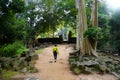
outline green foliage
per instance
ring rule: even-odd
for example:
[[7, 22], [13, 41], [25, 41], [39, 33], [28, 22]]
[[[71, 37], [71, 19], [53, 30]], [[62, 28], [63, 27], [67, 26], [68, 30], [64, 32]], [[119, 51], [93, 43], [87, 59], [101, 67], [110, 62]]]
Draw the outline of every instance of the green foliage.
[[[77, 11], [75, 7], [75, 1], [71, 0], [67, 1], [68, 0], [58, 0], [60, 1], [55, 0], [49, 1], [51, 0], [45, 0], [31, 1], [32, 0], [28, 1], [28, 3], [25, 7], [25, 11], [26, 12], [22, 13], [22, 17], [24, 17], [26, 22], [26, 27], [25, 29], [27, 34], [25, 36], [26, 40], [29, 40], [29, 38], [33, 38], [34, 39], [37, 33], [38, 34], [43, 34], [47, 32], [47, 35], [53, 34], [57, 31], [58, 27], [59, 23], [60, 25], [62, 21], [65, 21], [65, 24], [68, 24], [72, 26], [73, 27], [75, 27], [76, 23], [75, 25], [76, 19], [76, 15]], [[13, 12], [14, 11], [14, 7], [11, 6], [13, 6], [18, 4], [17, 1], [16, 3], [12, 3], [10, 6], [13, 8]], [[22, 5], [18, 5], [21, 7], [15, 7], [18, 10], [22, 8], [24, 8], [20, 6]], [[19, 36], [21, 35], [17, 35], [17, 37]], [[24, 33], [26, 32], [24, 31], [23, 31]], [[16, 0], [18, 1], [20, 0]]]
[[110, 31], [111, 27], [109, 26], [105, 26], [107, 27], [102, 27], [103, 38], [99, 40], [98, 41], [98, 49], [103, 50], [107, 49], [107, 48], [111, 46], [109, 45], [111, 40], [109, 39], [111, 38]]
[[25, 4], [24, 0], [12, 0], [11, 4], [10, 2], [10, 7], [14, 13], [19, 13], [24, 12], [25, 6], [24, 2]]
[[[24, 40], [27, 35], [26, 28], [25, 30], [26, 23], [24, 18], [20, 18], [16, 19], [15, 23], [16, 21], [15, 25], [15, 29], [14, 31], [15, 37], [15, 39], [20, 40]], [[18, 26], [18, 24], [19, 24], [19, 25]]]
[[96, 40], [103, 38], [102, 32], [101, 28], [97, 27], [91, 27], [87, 29], [84, 33], [84, 38], [86, 38]]
[[15, 13], [19, 13], [24, 11], [24, 0], [11, 0], [13, 1], [7, 0], [0, 0], [0, 11], [3, 13], [7, 13], [11, 12]]
[[7, 7], [7, 5], [9, 2], [9, 0], [0, 0], [0, 11], [4, 12], [2, 13], [7, 13], [9, 11], [9, 7]]
[[110, 37], [111, 37], [110, 32], [110, 28], [112, 28], [108, 25], [109, 21], [109, 17], [108, 12], [109, 14], [107, 7], [105, 3], [105, 1], [104, 1], [100, 3], [99, 4], [98, 11], [99, 15], [98, 13], [98, 20], [99, 18], [98, 23], [100, 28], [101, 27], [103, 35], [103, 38], [99, 40], [98, 41], [98, 49], [102, 49], [101, 50], [105, 49], [109, 47]]
[[[26, 38], [28, 39], [32, 37], [33, 39], [36, 35], [37, 34], [41, 34], [39, 35], [45, 34], [50, 36], [50, 35], [55, 33], [58, 29], [58, 25], [60, 25], [64, 20], [65, 24], [69, 24], [70, 26], [75, 27], [76, 23], [75, 25], [76, 19], [76, 15], [77, 11], [75, 7], [75, 1], [71, 0], [67, 1], [68, 0], [58, 0], [60, 1], [55, 0], [49, 1], [51, 0], [42, 0], [40, 1], [28, 1], [28, 5], [26, 7], [26, 11], [22, 14], [24, 15], [27, 22], [25, 23], [27, 24], [26, 27], [27, 36]], [[35, 19], [37, 18], [38, 20]], [[29, 17], [29, 21], [28, 19]]]
[[114, 12], [110, 20], [109, 24], [111, 27], [110, 34], [111, 32], [111, 39], [110, 37], [111, 41], [112, 46], [113, 46], [118, 50], [120, 51], [120, 43], [119, 45], [120, 41], [120, 13], [119, 15], [120, 11], [119, 9], [118, 11]]
[[[16, 32], [16, 29], [18, 27], [19, 23], [17, 21], [16, 16], [16, 12], [17, 14], [24, 11], [24, 1], [22, 0], [11, 0], [13, 1], [7, 0], [0, 0], [0, 31], [1, 29], [0, 34], [0, 45], [3, 45], [7, 43], [11, 43], [11, 42], [15, 41], [17, 33], [16, 35], [16, 33], [18, 30]], [[20, 31], [20, 28], [19, 30]]]
[[3, 75], [3, 79], [8, 79], [17, 74], [17, 72], [9, 70], [3, 70], [2, 73]]
[[1, 51], [0, 56], [2, 56], [9, 57], [17, 55], [23, 53], [24, 50], [26, 49], [23, 43], [19, 41], [17, 41], [11, 44], [6, 45], [0, 48], [0, 53]]
[[14, 14], [10, 13], [5, 15], [4, 14], [1, 18], [0, 16], [0, 23], [1, 21], [0, 26], [0, 31], [1, 29], [0, 34], [0, 43], [1, 41], [0, 45], [5, 43], [12, 42], [13, 41], [15, 36], [14, 31], [15, 30], [14, 25], [15, 24], [14, 21], [15, 21]]

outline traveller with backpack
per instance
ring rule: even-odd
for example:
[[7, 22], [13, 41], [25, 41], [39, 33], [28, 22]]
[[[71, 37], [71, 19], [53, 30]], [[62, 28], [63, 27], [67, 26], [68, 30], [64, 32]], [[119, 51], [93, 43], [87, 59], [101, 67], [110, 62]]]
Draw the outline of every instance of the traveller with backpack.
[[59, 54], [59, 51], [57, 45], [55, 44], [52, 50], [53, 50], [54, 62], [58, 61], [57, 60], [57, 54]]

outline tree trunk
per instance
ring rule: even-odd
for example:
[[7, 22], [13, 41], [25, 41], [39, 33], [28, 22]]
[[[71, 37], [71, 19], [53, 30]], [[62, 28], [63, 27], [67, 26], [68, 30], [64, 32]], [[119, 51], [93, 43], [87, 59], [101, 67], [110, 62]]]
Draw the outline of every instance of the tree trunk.
[[[91, 16], [91, 27], [98, 27], [98, 4], [97, 0], [94, 0], [93, 3], [92, 11]], [[94, 51], [96, 52], [97, 44], [97, 40], [93, 40], [93, 43], [91, 43], [92, 46]]]
[[[87, 23], [86, 13], [85, 4], [84, 0], [76, 0], [76, 4], [78, 7], [77, 6], [78, 10], [78, 19], [77, 34], [77, 45], [76, 43], [77, 50], [78, 48], [83, 55], [87, 54], [88, 55], [92, 55], [97, 56], [96, 51], [95, 52], [96, 48], [96, 41], [94, 41], [91, 45], [91, 41], [89, 39], [85, 38], [83, 38], [83, 35], [84, 33], [87, 29], [88, 28]], [[97, 22], [99, 21], [95, 21], [97, 18], [96, 19], [97, 13], [96, 15], [97, 12], [96, 13], [94, 12], [98, 10], [97, 9], [97, 7], [93, 9], [94, 11], [92, 11], [92, 17], [91, 15], [92, 19], [91, 18], [92, 22], [97, 25]], [[96, 2], [97, 4], [96, 0], [94, 6], [97, 6]], [[93, 21], [94, 20], [94, 22]]]
[[82, 54], [86, 54], [86, 53], [90, 54], [90, 49], [89, 46], [90, 48], [89, 43], [88, 39], [84, 39], [83, 36], [84, 31], [87, 29], [87, 21], [86, 14], [85, 5], [84, 7], [85, 3], [84, 0], [76, 0], [76, 3], [78, 7], [78, 20], [77, 33], [77, 46], [76, 44], [78, 50], [79, 49], [80, 50]]
[[88, 45], [88, 39], [84, 39], [83, 36], [84, 31], [87, 30], [87, 20], [86, 15], [85, 4], [84, 0], [80, 0], [80, 6], [79, 4], [80, 9], [79, 7], [80, 11], [80, 34], [81, 40], [80, 41], [81, 45], [80, 43], [81, 47], [80, 48], [81, 53], [85, 54], [89, 52], [89, 45], [88, 47], [89, 43]]
[[34, 45], [34, 43], [32, 38], [30, 38], [28, 43], [29, 51], [32, 53], [34, 53], [33, 43]]
[[53, 39], [55, 36], [54, 35], [55, 31], [53, 28]]
[[98, 4], [97, 0], [94, 0], [93, 3], [91, 16], [91, 27], [97, 27], [98, 25]]
[[81, 43], [79, 42], [81, 42], [80, 31], [80, 9], [79, 4], [80, 6], [80, 0], [75, 0], [76, 2], [76, 7], [78, 10], [78, 15], [76, 15], [77, 19], [77, 26], [76, 30], [77, 34], [76, 43], [76, 49], [79, 50], [80, 50], [81, 46], [80, 48]]

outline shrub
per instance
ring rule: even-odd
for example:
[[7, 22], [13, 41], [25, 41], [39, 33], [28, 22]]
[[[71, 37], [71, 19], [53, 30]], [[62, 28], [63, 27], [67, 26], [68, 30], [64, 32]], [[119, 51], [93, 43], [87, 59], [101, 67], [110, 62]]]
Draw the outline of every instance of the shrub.
[[89, 28], [85, 31], [83, 37], [84, 35], [84, 39], [85, 38], [96, 40], [103, 38], [102, 31], [102, 29], [98, 27], [91, 27]]
[[0, 56], [9, 57], [13, 57], [11, 56], [17, 55], [23, 53], [24, 50], [26, 49], [24, 45], [21, 41], [17, 41], [11, 44], [4, 45], [4, 46], [0, 48]]

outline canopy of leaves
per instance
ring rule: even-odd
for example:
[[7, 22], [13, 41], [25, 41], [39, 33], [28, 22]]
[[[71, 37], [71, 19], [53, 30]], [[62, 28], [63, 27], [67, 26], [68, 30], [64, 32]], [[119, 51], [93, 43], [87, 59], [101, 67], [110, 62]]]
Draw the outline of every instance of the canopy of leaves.
[[17, 21], [16, 17], [16, 13], [18, 13], [23, 12], [24, 8], [24, 1], [22, 0], [11, 0], [13, 1], [7, 0], [0, 0], [0, 31], [1, 29], [0, 34], [0, 43], [1, 41], [0, 45], [3, 44], [11, 42], [15, 40], [17, 34], [16, 33], [16, 29], [18, 25], [16, 21]]
[[30, 31], [33, 30], [31, 31], [36, 33], [31, 34], [29, 35], [35, 36], [37, 32], [38, 33], [47, 33], [45, 32], [51, 33], [55, 32], [58, 28], [58, 25], [62, 23], [60, 22], [65, 22], [65, 24], [68, 24], [72, 26], [73, 27], [75, 27], [76, 19], [76, 14], [77, 12], [75, 6], [75, 1], [71, 0], [67, 1], [67, 0], [62, 1], [64, 0], [51, 0], [53, 1], [47, 0], [38, 0], [34, 1], [28, 1], [28, 5], [26, 7], [26, 12], [24, 14], [26, 17], [26, 22], [29, 17], [29, 21], [27, 23], [27, 28], [29, 28], [29, 31], [27, 31], [28, 34], [28, 32], [32, 33]]

